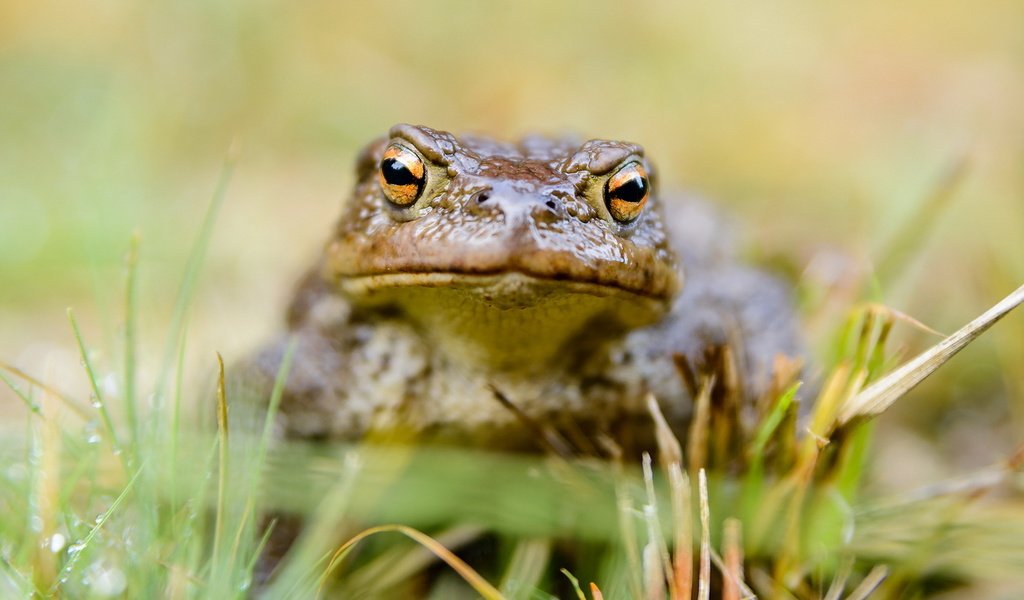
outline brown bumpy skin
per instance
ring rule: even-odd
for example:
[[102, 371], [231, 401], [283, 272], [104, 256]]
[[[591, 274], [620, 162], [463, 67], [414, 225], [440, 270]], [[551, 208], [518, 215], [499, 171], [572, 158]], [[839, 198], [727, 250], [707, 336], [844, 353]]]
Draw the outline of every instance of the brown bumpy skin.
[[[715, 348], [730, 347], [739, 395], [749, 403], [770, 388], [773, 360], [800, 351], [789, 290], [768, 274], [736, 263], [726, 228], [710, 208], [697, 200], [660, 195], [651, 165], [640, 146], [622, 142], [528, 137], [512, 144], [401, 124], [365, 149], [357, 162], [355, 186], [320, 260], [302, 281], [288, 314], [288, 332], [233, 371], [235, 392], [249, 396], [253, 419], [262, 411], [290, 337], [298, 344], [278, 419], [279, 433], [290, 437], [352, 439], [381, 428], [493, 447], [529, 448], [535, 442], [529, 424], [572, 425], [575, 431], [615, 433], [622, 424], [645, 422], [643, 397], [652, 391], [675, 422], [684, 423], [693, 394], [677, 366], [681, 362], [698, 371]], [[380, 168], [389, 157], [407, 169], [391, 188]], [[606, 199], [608, 192], [628, 184], [631, 195]]]

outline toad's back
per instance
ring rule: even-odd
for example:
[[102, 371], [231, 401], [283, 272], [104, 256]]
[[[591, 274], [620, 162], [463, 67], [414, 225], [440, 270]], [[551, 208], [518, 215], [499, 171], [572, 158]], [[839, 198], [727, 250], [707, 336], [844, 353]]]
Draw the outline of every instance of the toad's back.
[[770, 389], [773, 359], [798, 351], [796, 328], [788, 293], [774, 278], [736, 263], [723, 226], [705, 205], [691, 200], [660, 198], [652, 168], [641, 146], [624, 142], [529, 137], [513, 144], [401, 124], [365, 148], [357, 161], [357, 183], [319, 261], [303, 280], [289, 311], [289, 332], [236, 370], [235, 379], [257, 407], [263, 406], [290, 337], [298, 344], [278, 419], [282, 434], [301, 437], [355, 438], [373, 429], [395, 429], [414, 434], [442, 434], [489, 445], [519, 445], [530, 438], [528, 423], [567, 424], [585, 432], [609, 431], [643, 412], [645, 392], [653, 392], [669, 415], [682, 420], [689, 411], [690, 393], [672, 357], [698, 366], [717, 349], [729, 345], [735, 391], [748, 401]]

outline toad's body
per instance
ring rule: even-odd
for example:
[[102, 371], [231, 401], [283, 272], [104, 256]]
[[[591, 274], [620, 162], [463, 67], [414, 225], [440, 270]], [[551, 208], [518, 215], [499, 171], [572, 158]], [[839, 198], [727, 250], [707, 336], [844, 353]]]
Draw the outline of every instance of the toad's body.
[[708, 348], [728, 344], [734, 349], [743, 394], [752, 398], [767, 388], [774, 355], [796, 353], [795, 328], [787, 293], [773, 278], [734, 263], [724, 229], [704, 206], [692, 201], [667, 201], [657, 195], [650, 166], [641, 147], [621, 142], [526, 138], [514, 145], [401, 124], [365, 149], [358, 160], [356, 187], [318, 264], [305, 278], [288, 313], [289, 333], [257, 355], [239, 372], [246, 388], [266, 396], [291, 337], [297, 345], [278, 420], [286, 436], [354, 439], [376, 428], [470, 439], [493, 445], [520, 445], [531, 436], [527, 422], [572, 426], [574, 431], [610, 431], [643, 411], [645, 392], [654, 392], [668, 415], [685, 416], [691, 401], [672, 360], [677, 354], [699, 363]]

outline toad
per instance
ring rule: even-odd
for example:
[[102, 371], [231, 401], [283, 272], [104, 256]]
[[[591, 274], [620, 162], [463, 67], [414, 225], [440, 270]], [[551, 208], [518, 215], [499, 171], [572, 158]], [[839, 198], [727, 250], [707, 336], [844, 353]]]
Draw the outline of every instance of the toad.
[[709, 206], [693, 198], [661, 196], [654, 168], [640, 145], [618, 141], [531, 137], [509, 143], [478, 136], [457, 136], [422, 126], [398, 125], [363, 149], [356, 162], [354, 189], [315, 266], [304, 277], [287, 312], [287, 331], [235, 371], [236, 386], [262, 411], [291, 339], [296, 345], [276, 425], [285, 437], [351, 440], [380, 430], [504, 448], [535, 446], [537, 424], [589, 434], [614, 433], [627, 423], [650, 422], [644, 399], [651, 392], [672, 422], [684, 422], [692, 407], [693, 390], [680, 375], [679, 360], [699, 366], [712, 348], [729, 347], [738, 394], [749, 402], [770, 390], [774, 358], [799, 353], [797, 329], [788, 289], [774, 277], [736, 261], [728, 229]]

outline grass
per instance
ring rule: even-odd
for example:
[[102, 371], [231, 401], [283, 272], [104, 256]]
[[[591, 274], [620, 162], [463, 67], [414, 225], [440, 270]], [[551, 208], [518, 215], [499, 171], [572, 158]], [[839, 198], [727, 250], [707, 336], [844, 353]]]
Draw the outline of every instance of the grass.
[[[728, 381], [729, 351], [707, 372], [695, 372], [680, 358], [679, 369], [699, 400], [685, 445], [670, 431], [652, 398], [648, 405], [659, 446], [657, 461], [646, 455], [641, 465], [580, 455], [573, 451], [531, 458], [447, 449], [271, 442], [272, 423], [292, 354], [287, 354], [261, 431], [247, 435], [229, 428], [231, 400], [225, 393], [221, 360], [216, 433], [193, 432], [182, 417], [182, 366], [189, 306], [231, 168], [229, 161], [196, 241], [177, 300], [155, 390], [137, 388], [136, 287], [139, 241], [133, 237], [126, 263], [123, 387], [112, 395], [99, 382], [93, 356], [71, 310], [68, 315], [92, 394], [88, 401], [73, 398], [6, 364], [2, 380], [29, 406], [27, 435], [0, 446], [9, 467], [0, 478], [0, 593], [5, 596], [91, 598], [115, 597], [244, 598], [260, 578], [259, 556], [282, 523], [274, 515], [302, 513], [309, 524], [266, 588], [269, 597], [355, 597], [424, 594], [428, 573], [437, 597], [544, 598], [572, 595], [581, 598], [789, 597], [802, 599], [924, 596], [941, 589], [993, 581], [1024, 585], [1024, 505], [978, 501], [1024, 464], [1024, 449], [986, 470], [898, 497], [872, 497], [864, 484], [874, 423], [893, 403], [1024, 299], [1024, 286], [947, 339], [901, 366], [885, 348], [901, 315], [872, 303], [855, 308], [834, 336], [828, 373], [807, 417], [800, 419], [795, 365], [779, 363], [775, 389], [759, 402], [754, 420], [745, 419]], [[493, 557], [475, 569], [458, 555], [484, 545]]]
[[[282, 510], [305, 514], [318, 527], [281, 568], [274, 593], [313, 596], [334, 551], [368, 526], [399, 523], [427, 533], [445, 549], [491, 549], [496, 559], [479, 573], [505, 596], [630, 597], [698, 586], [706, 567], [716, 597], [734, 572], [761, 595], [835, 598], [877, 586], [878, 597], [930, 595], [950, 586], [964, 597], [1021, 596], [1021, 458], [1011, 450], [1024, 422], [1024, 314], [1013, 315], [919, 387], [914, 397], [889, 404], [896, 388], [877, 386], [916, 349], [940, 341], [880, 301], [950, 330], [1024, 281], [1020, 30], [1024, 4], [933, 2], [896, 5], [662, 3], [628, 11], [569, 2], [477, 3], [438, 0], [427, 12], [371, 3], [322, 3], [296, 12], [289, 3], [10, 3], [0, 6], [0, 405], [0, 597], [231, 597], [248, 583], [270, 524], [259, 515]], [[400, 120], [506, 136], [563, 131], [643, 142], [667, 189], [699, 190], [737, 213], [766, 260], [796, 275], [806, 264], [851, 259], [870, 248], [871, 282], [856, 281], [845, 297], [813, 272], [801, 278], [802, 306], [830, 386], [811, 432], [797, 426], [792, 387], [782, 386], [738, 436], [708, 384], [694, 429], [652, 461], [647, 481], [641, 465], [370, 447], [279, 445], [231, 434], [222, 456], [218, 436], [193, 432], [189, 409], [210, 399], [191, 381], [216, 371], [214, 351], [248, 347], [274, 322], [269, 312], [316, 244], [307, 237], [335, 217], [356, 148]], [[449, 595], [474, 592], [430, 550], [392, 531], [363, 538], [335, 568], [335, 584], [347, 591], [400, 595], [427, 571]], [[225, 214], [211, 237], [224, 195], [203, 204], [224, 148], [236, 138], [247, 152], [235, 171], [233, 158], [219, 179], [246, 208]], [[131, 285], [126, 285], [126, 240], [141, 230]], [[205, 209], [209, 212], [190, 254], [181, 240]], [[701, 522], [700, 469], [707, 474], [707, 518]], [[61, 368], [65, 353], [83, 364], [78, 373]], [[929, 485], [891, 482], [902, 471]]]

